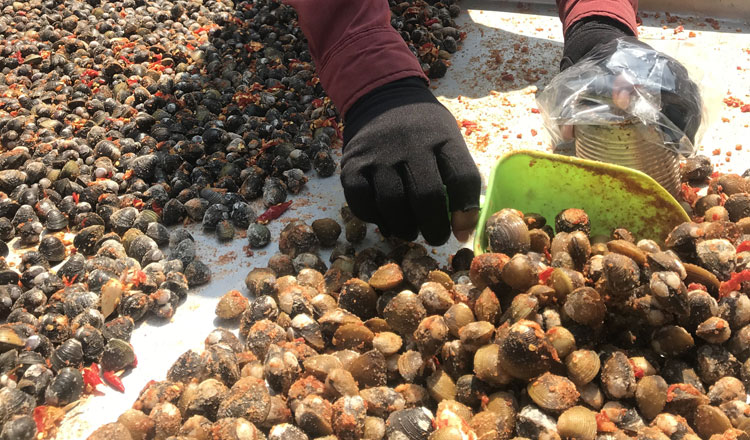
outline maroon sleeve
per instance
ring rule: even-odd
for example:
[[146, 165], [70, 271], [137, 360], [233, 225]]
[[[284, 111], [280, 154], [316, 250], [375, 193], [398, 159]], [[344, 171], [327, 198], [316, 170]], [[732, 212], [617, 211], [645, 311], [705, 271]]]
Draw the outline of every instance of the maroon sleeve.
[[387, 0], [284, 0], [297, 10], [300, 26], [308, 40], [311, 53], [323, 87], [342, 115], [362, 96], [375, 88], [398, 79], [417, 76], [427, 79], [417, 59], [408, 48], [401, 36], [390, 24], [391, 15]]
[[591, 16], [605, 16], [620, 21], [631, 29], [636, 37], [638, 33], [636, 19], [636, 15], [638, 8], [638, 0], [556, 0], [560, 18], [563, 24], [563, 33], [575, 22], [583, 18]]

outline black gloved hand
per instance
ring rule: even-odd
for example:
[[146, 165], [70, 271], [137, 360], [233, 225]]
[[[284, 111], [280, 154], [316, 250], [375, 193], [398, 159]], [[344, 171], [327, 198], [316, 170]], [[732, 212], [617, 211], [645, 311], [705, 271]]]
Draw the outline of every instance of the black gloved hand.
[[[683, 133], [693, 142], [701, 121], [702, 103], [698, 87], [690, 78], [684, 66], [676, 60], [654, 49], [647, 44], [637, 40], [630, 29], [618, 21], [604, 16], [592, 16], [580, 20], [572, 25], [565, 34], [563, 56], [560, 66], [563, 71], [585, 58], [610, 59], [618, 49], [618, 45], [613, 41], [620, 38], [645, 49], [636, 54], [632, 51], [619, 54], [616, 62], [610, 62], [613, 66], [613, 73], [626, 72], [627, 78], [619, 82], [611, 79], [614, 75], [609, 76], [608, 83], [592, 84], [591, 93], [600, 95], [609, 94], [617, 107], [626, 108], [634, 88], [641, 81], [652, 84], [658, 83], [661, 102], [661, 112]], [[667, 139], [677, 143], [682, 134], [663, 126]]]
[[379, 87], [361, 98], [350, 108], [345, 117], [344, 150], [341, 166], [341, 180], [347, 202], [353, 213], [362, 220], [377, 224], [383, 234], [387, 236], [393, 235], [406, 240], [414, 240], [420, 231], [429, 244], [438, 245], [445, 243], [450, 236], [451, 226], [449, 211], [453, 212], [453, 232], [470, 232], [476, 222], [476, 210], [467, 217], [461, 212], [478, 209], [481, 182], [478, 170], [465, 144], [454, 117], [432, 94], [424, 81], [418, 78], [406, 78]]

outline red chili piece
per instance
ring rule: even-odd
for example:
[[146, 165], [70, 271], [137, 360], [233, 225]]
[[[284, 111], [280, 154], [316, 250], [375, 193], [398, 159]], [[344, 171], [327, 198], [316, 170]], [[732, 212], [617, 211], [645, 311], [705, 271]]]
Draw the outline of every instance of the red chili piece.
[[124, 386], [119, 376], [117, 376], [114, 372], [110, 371], [105, 371], [102, 375], [105, 381], [109, 386], [118, 391], [122, 392], [126, 391], [125, 390]]
[[548, 267], [548, 268], [542, 271], [539, 275], [539, 280], [541, 284], [546, 284], [555, 268], [551, 267]]
[[94, 388], [98, 385], [103, 383], [99, 375], [99, 369], [97, 363], [92, 363], [90, 367], [82, 369], [83, 378], [85, 384]]
[[46, 421], [48, 406], [39, 406], [34, 409], [33, 414], [33, 418], [36, 424], [37, 429], [38, 433], [46, 433], [46, 425], [47, 425]]
[[739, 244], [740, 245], [736, 248], [736, 252], [739, 253], [745, 251], [750, 251], [750, 240], [746, 240]]
[[261, 224], [265, 224], [272, 220], [276, 219], [284, 213], [291, 205], [293, 201], [288, 201], [270, 207], [263, 213], [257, 218], [257, 222]]
[[684, 201], [688, 203], [692, 206], [694, 205], [698, 198], [698, 194], [699, 188], [694, 188], [685, 183], [682, 183], [681, 188], [681, 195]]
[[728, 281], [722, 282], [720, 285], [719, 292], [720, 296], [725, 295], [733, 291], [740, 290], [742, 282], [750, 281], [750, 270], [744, 270], [738, 273], [733, 273]]
[[163, 211], [163, 208], [158, 205], [156, 201], [153, 201], [151, 205], [152, 210], [158, 214], [159, 215], [161, 215]]
[[616, 425], [614, 424], [604, 412], [601, 412], [596, 414], [595, 418], [597, 423], [597, 431], [604, 432], [615, 432], [617, 429]]

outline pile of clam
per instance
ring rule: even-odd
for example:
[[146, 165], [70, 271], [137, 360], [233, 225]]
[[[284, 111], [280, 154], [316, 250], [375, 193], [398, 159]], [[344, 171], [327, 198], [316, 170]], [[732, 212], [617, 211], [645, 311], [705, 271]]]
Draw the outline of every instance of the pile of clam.
[[436, 79], [444, 76], [450, 63], [451, 56], [459, 49], [465, 35], [459, 31], [454, 20], [460, 13], [461, 9], [455, 0], [446, 0], [441, 2], [423, 1], [402, 1], [390, 0], [389, 4], [392, 13], [391, 24], [400, 34], [413, 54], [419, 59], [425, 74], [430, 78]]
[[[33, 427], [27, 416], [38, 405], [64, 407], [88, 392], [102, 379], [119, 388], [118, 372], [135, 365], [135, 353], [128, 343], [133, 327], [150, 316], [169, 319], [190, 288], [210, 281], [211, 269], [197, 258], [193, 237], [184, 230], [168, 231], [169, 226], [194, 222], [223, 242], [246, 230], [252, 248], [263, 247], [270, 242], [270, 232], [263, 224], [288, 208], [286, 198], [303, 190], [312, 169], [321, 177], [331, 176], [336, 168], [333, 151], [340, 143], [337, 113], [320, 85], [294, 10], [277, 0], [231, 2], [219, 0], [124, 0], [120, 1], [32, 0], [25, 2], [5, 1], [0, 19], [0, 306], [0, 438], [23, 438]], [[459, 39], [452, 19], [459, 11], [457, 5], [412, 1], [393, 4], [395, 23], [432, 77], [442, 76]]]
[[[91, 439], [360, 439], [455, 440], [478, 439], [748, 439], [750, 414], [746, 391], [750, 378], [750, 216], [677, 225], [664, 243], [635, 239], [626, 229], [617, 229], [608, 237], [591, 236], [589, 216], [579, 209], [564, 210], [549, 222], [539, 215], [507, 209], [493, 214], [486, 224], [489, 252], [476, 256], [468, 249], [460, 249], [445, 268], [420, 244], [399, 243], [388, 253], [372, 247], [355, 253], [352, 245], [365, 237], [359, 221], [343, 209], [344, 229], [333, 219], [289, 223], [280, 234], [280, 253], [272, 256], [266, 268], [252, 268], [245, 281], [246, 292], [231, 291], [219, 300], [215, 313], [230, 326], [239, 325], [239, 335], [220, 327], [207, 336], [202, 350], [184, 352], [170, 368], [165, 379], [148, 383], [131, 409], [93, 434]], [[320, 247], [334, 247], [328, 264], [317, 255]], [[344, 230], [347, 241], [337, 240]]]

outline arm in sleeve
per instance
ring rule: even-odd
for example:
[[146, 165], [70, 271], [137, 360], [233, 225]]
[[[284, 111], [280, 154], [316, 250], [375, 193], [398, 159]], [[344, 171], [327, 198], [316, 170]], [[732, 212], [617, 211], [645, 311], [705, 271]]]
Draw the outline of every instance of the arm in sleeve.
[[584, 18], [594, 16], [603, 16], [616, 20], [629, 28], [632, 32], [632, 34], [637, 36], [637, 30], [636, 15], [638, 8], [638, 0], [556, 0], [558, 8], [559, 15], [563, 25], [563, 32], [565, 35], [572, 24]]
[[387, 0], [285, 0], [286, 3], [294, 7], [299, 17], [299, 24], [305, 35], [323, 87], [342, 115], [361, 97], [371, 90], [393, 81], [409, 77], [420, 77], [427, 81], [419, 62], [409, 49], [398, 32], [390, 24], [391, 14]]

